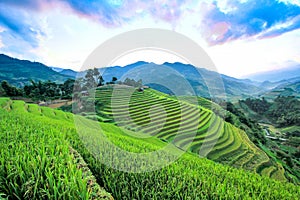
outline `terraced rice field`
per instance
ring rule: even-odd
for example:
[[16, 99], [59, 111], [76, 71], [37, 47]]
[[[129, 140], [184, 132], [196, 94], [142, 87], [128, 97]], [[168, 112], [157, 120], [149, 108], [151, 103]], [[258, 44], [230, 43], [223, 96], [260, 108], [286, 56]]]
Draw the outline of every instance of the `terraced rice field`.
[[[169, 165], [157, 170], [138, 173], [130, 173], [117, 170], [104, 163], [101, 157], [106, 156], [114, 159], [116, 165], [126, 165], [131, 168], [141, 167], [127, 161], [132, 161], [132, 154], [122, 157], [118, 157], [118, 148], [123, 149], [128, 152], [142, 153], [155, 151], [164, 148], [166, 143], [156, 137], [144, 138], [138, 138], [131, 136], [133, 132], [114, 125], [110, 123], [104, 123], [91, 120], [79, 116], [18, 101], [13, 101], [7, 98], [0, 98], [0, 181], [0, 198], [9, 199], [151, 199], [299, 199], [300, 192], [299, 187], [290, 183], [285, 183], [243, 170], [216, 163], [204, 158], [198, 158], [195, 154], [187, 152]], [[258, 169], [271, 176], [281, 175], [280, 166], [268, 167], [272, 163], [265, 163]], [[214, 122], [222, 127], [225, 133], [221, 133], [223, 142], [232, 134], [225, 129], [236, 131], [232, 126], [222, 122]], [[99, 124], [101, 126], [103, 133], [116, 147], [108, 148], [108, 143], [104, 142], [102, 134], [99, 134]], [[238, 158], [243, 156], [239, 153], [243, 149], [239, 145], [240, 151], [232, 151], [232, 156], [236, 153]], [[73, 119], [77, 119], [82, 123], [82, 127], [75, 125]], [[204, 119], [215, 116], [210, 113], [210, 115], [200, 115]], [[168, 159], [171, 155], [162, 154], [161, 159]], [[242, 153], [257, 156], [251, 150]], [[240, 134], [241, 140], [247, 140], [244, 134]], [[256, 148], [250, 144], [247, 149]], [[105, 154], [99, 154], [102, 148]], [[220, 142], [219, 149], [224, 144]], [[85, 161], [79, 161], [80, 157]], [[213, 129], [218, 132], [219, 128]]]
[[99, 186], [87, 165], [79, 153], [70, 146], [70, 142], [67, 138], [70, 131], [73, 118], [72, 114], [32, 104], [26, 104], [22, 101], [12, 101], [7, 98], [0, 98], [0, 191], [0, 199], [98, 199], [105, 199], [109, 200], [113, 199], [109, 193]]
[[171, 142], [179, 148], [204, 156], [212, 160], [234, 166], [238, 168], [244, 168], [268, 176], [285, 181], [284, 170], [276, 164], [271, 162], [268, 156], [260, 149], [254, 145], [243, 131], [226, 122], [209, 110], [203, 107], [184, 101], [177, 100], [176, 97], [167, 95], [151, 89], [147, 89], [142, 92], [138, 92], [135, 88], [124, 86], [114, 86], [98, 88], [95, 94], [95, 99], [103, 103], [104, 107], [99, 111], [112, 118], [117, 125], [129, 130], [142, 133], [148, 137], [155, 136], [165, 141]]

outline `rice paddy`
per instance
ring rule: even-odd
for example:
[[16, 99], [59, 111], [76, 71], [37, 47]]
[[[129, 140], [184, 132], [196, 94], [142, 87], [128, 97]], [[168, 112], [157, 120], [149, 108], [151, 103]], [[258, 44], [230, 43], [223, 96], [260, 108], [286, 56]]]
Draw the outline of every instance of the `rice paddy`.
[[[105, 106], [97, 112], [102, 112], [114, 120], [117, 125], [126, 129], [142, 133], [150, 137], [153, 136], [157, 137], [164, 141], [172, 143], [179, 148], [201, 155], [218, 162], [234, 166], [239, 168], [243, 168], [276, 178], [280, 180], [285, 181], [284, 171], [276, 163], [272, 163], [267, 155], [250, 141], [245, 132], [226, 122], [209, 110], [200, 105], [196, 105], [185, 101], [181, 101], [179, 97], [170, 96], [151, 89], [146, 89], [142, 93], [131, 87], [124, 86], [106, 87], [97, 88], [95, 95], [95, 100], [102, 102]], [[277, 172], [276, 177], [274, 173], [268, 173], [268, 170], [273, 170]], [[269, 162], [269, 165], [264, 164]]]
[[[100, 123], [103, 132], [108, 139], [118, 147], [130, 152], [150, 152], [164, 147], [166, 143], [156, 137], [142, 138], [133, 137], [131, 131], [114, 125], [110, 123], [102, 123], [52, 109], [46, 109], [19, 101], [0, 98], [0, 105], [4, 108], [0, 110], [0, 144], [1, 148], [0, 183], [0, 194], [2, 198], [17, 199], [112, 199], [112, 195], [116, 199], [247, 199], [298, 199], [300, 194], [299, 187], [292, 184], [278, 181], [247, 171], [216, 163], [205, 158], [199, 158], [195, 153], [185, 153], [176, 161], [158, 170], [139, 173], [128, 173], [111, 168], [101, 161], [101, 157], [97, 152], [101, 149], [107, 149], [97, 128]], [[215, 124], [219, 124], [214, 132], [226, 133], [217, 147], [221, 150], [226, 138], [233, 134], [225, 130], [240, 131], [214, 117]], [[255, 150], [255, 146], [249, 143], [247, 152], [243, 150], [244, 146], [237, 145], [239, 150], [227, 152], [237, 159], [241, 156], [240, 151], [246, 154]], [[84, 124], [83, 131], [79, 134], [73, 121], [75, 117]], [[267, 174], [278, 176], [278, 170], [273, 167], [268, 171], [266, 167], [260, 170]], [[83, 168], [89, 167], [96, 179], [85, 177]], [[126, 164], [130, 157], [115, 159], [116, 164]], [[114, 157], [116, 148], [111, 148], [108, 153]], [[107, 191], [93, 189], [99, 184]], [[78, 156], [83, 158], [86, 164], [78, 163]], [[246, 135], [240, 134], [240, 140], [247, 140]], [[212, 152], [212, 156], [217, 155], [221, 157], [227, 154], [223, 153], [219, 155]], [[228, 139], [230, 144], [233, 139]], [[111, 197], [107, 192], [112, 193]]]

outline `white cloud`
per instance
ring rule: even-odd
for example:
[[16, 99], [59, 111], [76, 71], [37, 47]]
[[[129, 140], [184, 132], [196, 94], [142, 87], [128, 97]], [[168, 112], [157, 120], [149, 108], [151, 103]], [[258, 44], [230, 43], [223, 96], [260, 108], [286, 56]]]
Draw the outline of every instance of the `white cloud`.
[[283, 2], [287, 4], [291, 4], [300, 6], [300, 0], [279, 0], [279, 2]]
[[300, 41], [296, 38], [300, 38], [300, 30], [295, 30], [297, 31], [290, 32], [275, 38], [266, 39], [260, 40], [255, 39], [249, 40], [239, 40], [224, 44], [208, 48], [207, 50], [209, 54], [215, 63], [219, 71], [222, 73], [238, 77], [249, 74], [261, 71], [265, 71], [287, 67], [287, 61], [292, 61], [300, 64], [300, 51], [299, 47], [300, 45]]
[[[41, 13], [37, 13], [31, 18], [35, 18], [34, 23], [39, 22], [38, 27], [32, 27], [35, 32], [37, 32], [38, 47], [34, 49], [27, 48], [21, 56], [25, 59], [38, 58], [38, 61], [42, 62], [50, 66], [54, 66], [78, 70], [89, 54], [100, 44], [114, 36], [121, 33], [141, 28], [159, 28], [171, 30], [174, 28], [171, 24], [163, 20], [154, 19], [149, 13], [140, 16], [129, 21], [121, 27], [111, 28], [105, 28], [98, 22], [66, 12], [62, 9], [52, 9]], [[210, 47], [206, 42], [201, 32], [205, 31], [201, 25], [202, 21], [206, 20], [203, 16], [214, 6], [200, 2], [195, 2], [185, 5], [185, 10], [176, 23], [175, 31], [183, 34], [193, 40], [205, 49], [215, 63], [218, 70], [222, 73], [238, 77], [259, 71], [271, 70], [275, 68], [281, 68], [286, 66], [288, 61], [300, 63], [300, 30], [290, 32], [275, 38], [265, 39], [250, 38], [246, 40], [241, 39], [220, 45]], [[174, 62], [176, 61], [185, 62], [181, 59], [172, 55], [154, 52], [137, 52], [119, 59], [112, 65], [124, 65], [138, 61], [143, 60], [160, 64], [165, 61]], [[236, 8], [227, 1], [218, 0], [217, 4], [224, 12], [228, 12]], [[283, 26], [289, 26], [291, 22], [286, 22], [288, 23], [275, 25], [274, 30]], [[18, 53], [8, 52], [10, 55], [19, 56]], [[300, 0], [290, 2], [300, 5]], [[142, 8], [135, 10], [140, 13], [144, 12]], [[0, 40], [0, 48], [4, 46], [3, 41]], [[205, 0], [204, 2], [212, 2], [215, 0]], [[0, 27], [0, 33], [6, 30]], [[218, 29], [221, 35], [223, 29]], [[240, 0], [240, 2], [247, 2], [244, 0]], [[19, 44], [17, 40], [15, 43]]]

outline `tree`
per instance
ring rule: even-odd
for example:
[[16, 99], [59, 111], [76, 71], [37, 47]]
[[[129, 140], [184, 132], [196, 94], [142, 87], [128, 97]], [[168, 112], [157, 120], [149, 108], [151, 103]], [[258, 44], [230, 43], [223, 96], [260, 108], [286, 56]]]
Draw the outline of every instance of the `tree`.
[[139, 87], [142, 87], [143, 83], [142, 85], [142, 79], [140, 79], [137, 81], [137, 85], [135, 86]]
[[100, 74], [99, 70], [96, 68], [92, 69], [88, 69], [85, 76], [84, 83], [85, 81], [85, 86], [87, 89], [92, 88], [98, 86], [102, 86], [104, 84], [104, 80], [102, 76]]
[[86, 74], [85, 77], [85, 86], [88, 88], [92, 88], [96, 86], [97, 85], [95, 80], [94, 77], [94, 70], [92, 69], [88, 69]]
[[4, 90], [0, 84], [0, 96], [6, 96], [6, 94]]
[[15, 87], [10, 85], [7, 81], [2, 81], [1, 84], [1, 86], [7, 96], [11, 97], [16, 96], [23, 96], [22, 92], [23, 91]]
[[97, 68], [94, 68], [93, 70], [93, 74], [94, 78], [97, 83], [97, 86], [101, 86], [104, 85], [104, 80], [102, 76]]
[[98, 82], [97, 86], [101, 86], [104, 85], [104, 81], [105, 82], [102, 76], [100, 76], [102, 75], [98, 76]]
[[1, 83], [1, 87], [2, 87], [6, 95], [10, 96], [11, 92], [11, 88], [7, 81], [2, 81]]
[[100, 72], [98, 72], [100, 71], [96, 68], [93, 69], [93, 73], [94, 79], [95, 81], [99, 79]]
[[116, 77], [112, 77], [112, 84], [116, 84], [115, 83], [118, 79]]
[[66, 98], [71, 98], [74, 88], [75, 80], [71, 79], [66, 80], [62, 85], [61, 88], [62, 95]]
[[142, 85], [142, 79], [140, 79], [137, 81], [136, 81], [133, 79], [131, 79], [127, 77], [124, 81], [123, 84], [126, 85], [136, 87], [142, 87], [143, 83]]

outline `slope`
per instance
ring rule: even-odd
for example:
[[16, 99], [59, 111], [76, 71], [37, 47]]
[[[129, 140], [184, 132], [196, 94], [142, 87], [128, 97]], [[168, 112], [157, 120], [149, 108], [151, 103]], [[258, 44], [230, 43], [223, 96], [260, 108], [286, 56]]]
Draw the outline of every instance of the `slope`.
[[72, 78], [71, 76], [63, 75], [40, 63], [36, 62], [32, 62], [25, 60], [21, 60], [13, 58], [10, 57], [3, 54], [0, 54], [0, 81], [5, 80], [9, 82], [11, 84], [18, 86], [24, 86], [24, 84], [29, 84], [30, 80], [39, 81], [46, 81], [50, 80], [53, 81], [62, 82], [68, 79], [68, 78]]
[[[89, 101], [96, 101], [96, 104], [101, 104], [101, 107], [96, 107], [96, 113], [102, 116], [109, 116], [119, 126], [132, 131], [141, 133], [148, 137], [156, 136], [162, 140], [173, 144], [179, 148], [185, 150], [195, 153], [201, 156], [206, 156], [210, 159], [215, 161], [264, 174], [266, 168], [271, 168], [275, 173], [271, 174], [271, 177], [285, 181], [284, 171], [280, 165], [272, 162], [266, 154], [252, 143], [243, 131], [226, 122], [209, 110], [203, 107], [194, 105], [190, 103], [176, 99], [176, 97], [167, 95], [152, 89], [147, 89], [143, 92], [139, 92], [135, 89], [131, 87], [119, 85], [112, 86], [108, 86], [97, 88], [95, 95], [95, 99], [91, 98]], [[84, 115], [90, 114], [85, 112]], [[91, 115], [95, 115], [92, 111]]]
[[[0, 197], [11, 199], [68, 199], [72, 196], [72, 199], [112, 199], [110, 194], [108, 193], [95, 182], [95, 178], [90, 171], [80, 155], [70, 146], [69, 142], [66, 138], [71, 134], [70, 130], [71, 114], [45, 109], [32, 104], [28, 105], [21, 101], [11, 101], [7, 98], [0, 98], [0, 147], [1, 151], [0, 164]], [[57, 120], [52, 119], [62, 119], [64, 122]]]
[[[200, 159], [192, 154], [186, 153], [175, 162], [159, 170], [140, 173], [129, 173], [120, 171], [107, 167], [95, 153], [93, 157], [90, 153], [100, 148], [105, 148], [101, 142], [101, 137], [97, 129], [98, 122], [88, 120], [79, 116], [75, 116], [51, 109], [46, 109], [47, 111], [41, 112], [42, 107], [34, 107], [29, 105], [19, 101], [11, 101], [7, 99], [1, 99], [1, 105], [5, 110], [1, 109], [1, 115], [6, 117], [10, 115], [17, 118], [22, 115], [27, 118], [26, 124], [33, 124], [38, 123], [35, 134], [38, 136], [44, 135], [39, 131], [51, 130], [51, 132], [59, 131], [64, 138], [82, 155], [97, 178], [98, 182], [103, 184], [107, 190], [111, 192], [116, 199], [218, 199], [222, 198], [233, 199], [297, 199], [299, 196], [299, 187], [292, 184], [279, 182], [275, 180], [242, 170], [233, 168], [215, 163], [206, 159]], [[130, 136], [131, 132], [107, 123], [100, 123], [106, 136], [119, 147], [132, 152], [140, 152], [151, 151], [162, 148], [167, 144], [155, 138], [141, 139]], [[68, 116], [72, 116], [81, 120], [84, 125], [84, 132], [80, 135]], [[19, 124], [19, 135], [27, 134], [29, 130], [17, 120], [15, 121], [7, 121], [6, 125]], [[99, 146], [95, 146], [87, 151], [86, 146], [82, 144], [86, 142], [96, 145], [95, 141], [100, 141]], [[23, 161], [26, 167], [31, 162], [38, 159], [33, 157], [31, 161]], [[79, 140], [79, 137], [84, 137], [89, 136], [92, 140]], [[124, 164], [123, 161], [130, 158], [122, 158], [119, 164]], [[50, 145], [49, 141], [45, 140], [43, 144]], [[108, 153], [114, 153], [114, 149], [110, 149]], [[59, 113], [65, 115], [57, 115], [53, 113]], [[67, 191], [63, 194], [70, 195]], [[43, 191], [48, 192], [47, 187]], [[9, 184], [10, 180], [5, 179]], [[21, 155], [28, 152], [24, 151]], [[54, 182], [61, 180], [57, 179]]]

